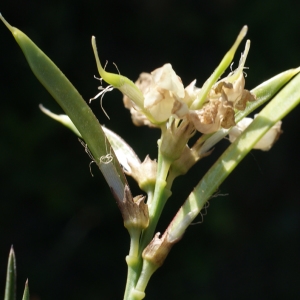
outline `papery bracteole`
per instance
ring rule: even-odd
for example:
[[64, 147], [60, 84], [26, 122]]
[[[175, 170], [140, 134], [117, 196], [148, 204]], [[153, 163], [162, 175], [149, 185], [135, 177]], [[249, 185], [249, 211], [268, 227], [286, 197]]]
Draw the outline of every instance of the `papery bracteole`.
[[[281, 129], [282, 121], [278, 121], [273, 127], [271, 127], [269, 131], [257, 142], [253, 148], [254, 149], [256, 149], [266, 151], [270, 150], [271, 148], [278, 139], [282, 133]], [[244, 118], [235, 126], [230, 130], [229, 135], [229, 139], [232, 144], [236, 139], [253, 121], [253, 119], [251, 118]]]

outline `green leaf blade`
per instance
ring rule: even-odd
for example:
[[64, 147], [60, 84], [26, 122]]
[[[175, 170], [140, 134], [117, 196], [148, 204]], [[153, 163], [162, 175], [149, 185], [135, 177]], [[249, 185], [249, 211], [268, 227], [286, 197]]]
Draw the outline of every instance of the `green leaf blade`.
[[[107, 153], [111, 148], [99, 122], [89, 107], [76, 89], [61, 71], [44, 52], [37, 47], [30, 38], [21, 31], [16, 28], [9, 25], [0, 14], [0, 18], [12, 33], [17, 42], [21, 48], [31, 69], [37, 78], [62, 108], [72, 121], [80, 133], [109, 185], [112, 190], [117, 191], [118, 198], [123, 198], [124, 187], [127, 182], [122, 169], [113, 151]], [[113, 163], [105, 166], [100, 162], [100, 158], [106, 156], [107, 154], [111, 155], [113, 159]], [[109, 180], [107, 177], [107, 169], [109, 172]]]
[[7, 270], [6, 283], [5, 287], [5, 291], [4, 300], [15, 300], [16, 298], [16, 261], [15, 254], [12, 246], [9, 255]]
[[28, 282], [28, 278], [26, 281], [23, 295], [22, 300], [30, 300], [29, 287]]

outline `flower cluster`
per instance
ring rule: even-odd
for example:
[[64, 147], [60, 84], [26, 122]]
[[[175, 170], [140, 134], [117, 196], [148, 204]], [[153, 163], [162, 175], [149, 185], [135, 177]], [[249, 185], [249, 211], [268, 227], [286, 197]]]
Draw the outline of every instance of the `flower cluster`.
[[[152, 126], [165, 122], [172, 116], [179, 119], [188, 119], [199, 132], [206, 134], [214, 132], [218, 130], [222, 127], [227, 129], [235, 125], [235, 110], [245, 110], [247, 101], [252, 101], [256, 99], [249, 91], [244, 89], [245, 81], [243, 70], [249, 47], [246, 49], [240, 60], [239, 67], [225, 78], [215, 83], [205, 97], [205, 101], [201, 107], [195, 107], [195, 103], [201, 93], [201, 89], [195, 86], [196, 79], [185, 88], [179, 76], [175, 72], [169, 63], [149, 73], [142, 73], [135, 84], [143, 94], [144, 99], [142, 108], [135, 105], [134, 99], [130, 99], [126, 94], [124, 97], [124, 105], [131, 111], [133, 122], [137, 125], [145, 125]], [[151, 122], [143, 112], [147, 111], [151, 116], [155, 122]]]
[[[228, 129], [232, 128], [231, 135], [233, 135], [234, 130], [241, 132], [242, 130], [236, 122], [236, 116], [239, 111], [244, 111], [248, 102], [256, 100], [255, 95], [245, 89], [245, 76], [244, 72], [246, 59], [250, 48], [250, 41], [247, 40], [244, 51], [241, 56], [237, 69], [228, 73], [230, 74], [221, 80], [220, 77], [229, 66], [240, 43], [246, 34], [248, 26], [244, 26], [238, 36], [234, 44], [225, 55], [219, 65], [201, 88], [196, 87], [196, 79], [184, 88], [180, 77], [176, 74], [171, 65], [168, 63], [150, 73], [141, 73], [137, 81], [134, 83], [126, 77], [119, 74], [108, 73], [102, 68], [98, 55], [94, 36], [92, 39], [92, 44], [99, 73], [102, 78], [111, 86], [120, 90], [124, 95], [123, 99], [125, 107], [130, 110], [132, 118], [134, 124], [138, 126], [146, 125], [152, 127], [159, 127], [171, 130], [171, 124], [181, 127], [189, 128], [184, 140], [186, 143], [195, 130], [205, 134], [210, 134], [218, 131], [221, 129]], [[256, 145], [257, 148], [265, 150], [270, 148], [279, 135], [273, 133], [272, 138], [268, 139], [267, 145]], [[94, 99], [104, 94], [101, 91]], [[278, 125], [278, 132], [280, 132], [280, 125]], [[230, 142], [234, 139], [230, 137]], [[166, 127], [161, 125], [167, 124]]]

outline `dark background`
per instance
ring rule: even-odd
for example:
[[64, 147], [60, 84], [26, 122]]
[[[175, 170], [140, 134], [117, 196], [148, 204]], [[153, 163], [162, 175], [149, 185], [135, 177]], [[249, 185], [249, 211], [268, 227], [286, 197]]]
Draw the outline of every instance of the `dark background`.
[[[125, 257], [128, 253], [129, 239], [116, 205], [100, 172], [93, 168], [94, 178], [89, 173], [89, 159], [73, 134], [41, 113], [38, 107], [39, 102], [59, 114], [61, 110], [32, 74], [21, 51], [8, 30], [0, 23], [0, 90], [1, 112], [0, 168], [1, 172], [0, 191], [0, 288], [3, 292], [8, 252], [12, 243], [16, 251], [18, 272], [18, 298], [20, 300], [24, 282], [28, 276], [32, 299], [122, 299], [126, 275]], [[112, 62], [116, 63], [121, 73], [135, 81], [141, 71], [151, 71], [169, 61], [186, 86], [196, 77], [200, 87], [230, 47], [244, 23], [249, 26], [248, 37], [252, 43], [246, 66], [250, 67], [245, 88], [250, 89], [280, 72], [300, 65], [299, 14], [292, 0], [210, 1], [133, 0], [115, 1], [100, 0], [56, 1], [24, 1], [2, 0], [0, 10], [6, 20], [27, 34], [62, 70], [86, 100], [96, 95], [99, 84], [93, 77], [97, 72], [90, 42], [91, 35], [97, 36], [98, 51], [102, 62], [109, 61], [108, 70], [115, 72]], [[146, 290], [148, 299], [293, 299], [300, 296], [300, 254], [299, 147], [299, 106], [283, 122], [283, 134], [277, 144], [268, 152], [252, 151], [220, 188], [219, 193], [228, 195], [212, 199], [203, 224], [189, 227], [182, 241], [173, 248], [163, 267], [155, 273]], [[142, 159], [149, 153], [152, 158], [156, 158], [158, 130], [135, 127], [131, 124], [129, 112], [122, 107], [122, 95], [116, 90], [105, 96], [103, 106], [112, 119], [107, 121], [97, 100], [90, 105], [101, 122], [121, 135], [135, 149]], [[196, 165], [186, 177], [175, 180], [173, 194], [166, 207], [157, 231], [163, 231], [191, 190], [228, 144], [225, 139], [217, 147], [212, 155]], [[235, 59], [236, 67], [244, 46], [243, 42]], [[140, 193], [134, 182], [130, 181], [134, 194]]]

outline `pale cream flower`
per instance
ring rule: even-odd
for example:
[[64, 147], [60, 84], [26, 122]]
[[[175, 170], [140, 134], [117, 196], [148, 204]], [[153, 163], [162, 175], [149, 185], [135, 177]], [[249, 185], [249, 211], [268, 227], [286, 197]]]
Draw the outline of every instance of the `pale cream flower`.
[[167, 121], [168, 119], [171, 115], [174, 102], [174, 100], [173, 96], [171, 92], [167, 90], [161, 90], [153, 88], [153, 89], [148, 90], [150, 91], [145, 95], [145, 104], [144, 102], [145, 107], [150, 113], [157, 122], [160, 123]]
[[183, 98], [185, 94], [183, 85], [181, 80], [179, 76], [177, 76], [170, 63], [166, 63], [163, 67], [157, 69], [152, 72], [151, 71], [154, 86], [153, 87], [157, 88], [159, 90], [166, 90], [172, 92], [173, 95], [178, 98]]
[[172, 115], [173, 115], [178, 118], [181, 119], [188, 115], [189, 113], [189, 108], [191, 104], [195, 99], [198, 95], [201, 89], [196, 87], [195, 85], [197, 80], [193, 80], [184, 90], [185, 94], [183, 99], [179, 99], [177, 98], [174, 103], [172, 111]]
[[195, 78], [187, 87], [186, 85], [185, 92], [184, 101], [189, 107], [196, 98], [201, 90], [201, 89], [195, 86], [196, 82], [196, 80]]
[[[242, 55], [238, 68], [227, 76], [214, 84], [207, 95], [207, 99], [201, 109], [194, 110], [189, 108], [198, 96], [202, 89], [195, 87], [196, 79], [185, 88], [182, 83], [180, 78], [172, 68], [171, 64], [166, 64], [162, 67], [155, 70], [151, 73], [142, 73], [139, 78], [135, 83], [142, 93], [144, 97], [144, 109], [148, 111], [153, 118], [158, 124], [167, 121], [170, 116], [180, 119], [186, 118], [192, 122], [197, 130], [202, 133], [207, 134], [215, 132], [221, 128], [227, 129], [235, 125], [235, 110], [244, 110], [247, 102], [255, 100], [255, 97], [248, 91], [244, 89], [245, 81], [243, 71], [246, 58], [249, 48], [249, 44]], [[131, 111], [133, 122], [138, 126], [142, 125], [155, 126], [131, 100], [125, 95], [123, 99], [126, 107]]]
[[[221, 80], [217, 81], [232, 61], [234, 55], [239, 45], [247, 33], [247, 26], [244, 26], [240, 32], [235, 42], [223, 58], [219, 65], [200, 89], [195, 86], [195, 80], [185, 88], [184, 87], [180, 78], [175, 72], [169, 62], [160, 68], [154, 70], [151, 74], [143, 73], [135, 84], [125, 76], [111, 73], [105, 71], [101, 64], [98, 56], [94, 36], [92, 39], [92, 43], [97, 65], [101, 78], [105, 80], [111, 87], [118, 88], [124, 95], [124, 104], [131, 111], [133, 122], [137, 125], [160, 126], [168, 121], [170, 117], [191, 122], [196, 129], [201, 132], [207, 134], [212, 133], [222, 128], [229, 128], [235, 125], [235, 114], [236, 110], [244, 110], [247, 102], [254, 100], [254, 96], [248, 91], [244, 89], [245, 81], [243, 72], [246, 59], [250, 46], [250, 40], [246, 42], [245, 50], [241, 57], [239, 65], [237, 69]], [[102, 95], [103, 91], [95, 97]]]
[[150, 86], [148, 90], [144, 92], [144, 106], [150, 113], [157, 122], [164, 122], [172, 115], [172, 111], [175, 100], [184, 98], [185, 94], [184, 88], [181, 79], [176, 74], [169, 62], [162, 67], [155, 70], [151, 73], [152, 77], [152, 81]]
[[[188, 114], [188, 107], [185, 102], [185, 99], [192, 98], [195, 87], [191, 86], [188, 90], [185, 90], [180, 78], [175, 72], [170, 64], [166, 64], [160, 68], [158, 68], [149, 74], [150, 73], [141, 73], [139, 78], [135, 83], [142, 93], [144, 97], [144, 109], [150, 113], [150, 114], [157, 123], [161, 123], [167, 121], [171, 115], [181, 118]], [[139, 126], [142, 125], [146, 125], [155, 127], [156, 125], [150, 122], [140, 109], [140, 108], [135, 105], [134, 102], [125, 95], [123, 99], [125, 107], [130, 110], [134, 124]]]
[[198, 110], [190, 111], [190, 117], [193, 122], [196, 129], [205, 134], [213, 133], [221, 128], [227, 129], [235, 125], [235, 110], [244, 110], [248, 101], [254, 101], [255, 97], [249, 91], [244, 89], [245, 84], [245, 80], [243, 71], [250, 44], [246, 43], [245, 50], [241, 57], [238, 68], [227, 76], [214, 84], [208, 94], [207, 99], [202, 108]]

